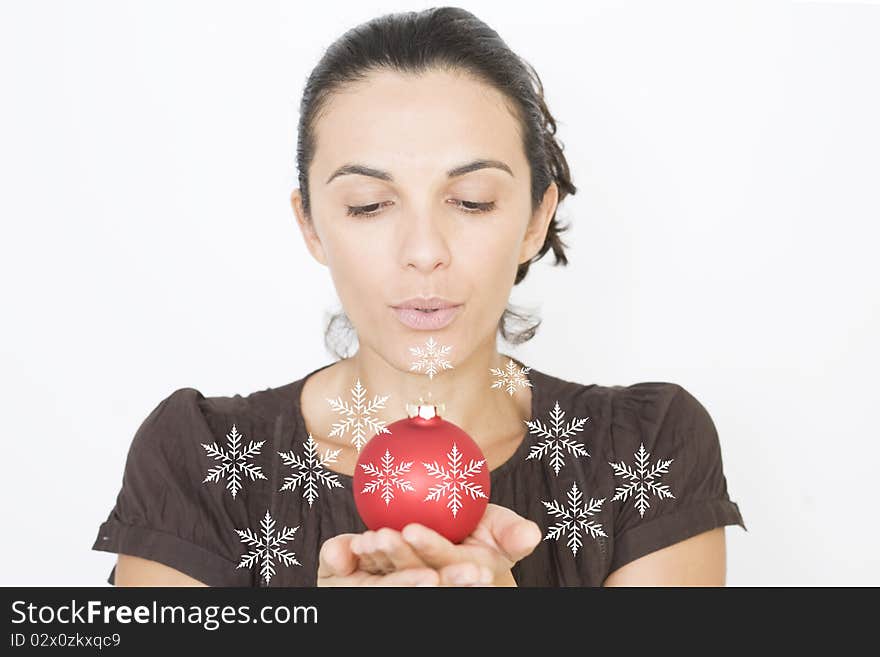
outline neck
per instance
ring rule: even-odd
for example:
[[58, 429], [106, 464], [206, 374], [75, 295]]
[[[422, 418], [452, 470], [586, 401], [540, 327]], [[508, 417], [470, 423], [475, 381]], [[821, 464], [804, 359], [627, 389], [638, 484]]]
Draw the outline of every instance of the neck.
[[[431, 378], [423, 372], [405, 370], [389, 362], [376, 352], [362, 344], [356, 354], [340, 363], [341, 381], [348, 381], [346, 390], [353, 387], [358, 379], [366, 391], [364, 400], [367, 404], [375, 396], [388, 397], [383, 408], [377, 414], [389, 423], [407, 416], [406, 404], [418, 404], [420, 396], [427, 403], [446, 405], [441, 417], [463, 428], [482, 447], [512, 434], [521, 435], [525, 432], [524, 420], [530, 420], [531, 388], [520, 388], [512, 395], [502, 389], [490, 387], [495, 379], [489, 369], [503, 369], [507, 366], [509, 357], [497, 351], [493, 334], [492, 340], [480, 345], [462, 360], [445, 359], [455, 363], [452, 369], [439, 369]], [[425, 338], [419, 346], [424, 349]], [[413, 356], [408, 366], [418, 357]]]

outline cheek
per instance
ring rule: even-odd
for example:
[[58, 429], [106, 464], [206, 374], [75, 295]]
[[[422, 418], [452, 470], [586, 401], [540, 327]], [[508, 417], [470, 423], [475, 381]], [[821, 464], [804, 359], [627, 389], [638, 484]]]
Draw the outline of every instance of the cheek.
[[331, 232], [324, 239], [325, 251], [327, 255], [328, 265], [340, 300], [352, 319], [362, 314], [358, 309], [375, 305], [376, 301], [386, 301], [382, 296], [382, 291], [388, 286], [383, 283], [383, 278], [389, 270], [388, 255], [383, 249], [387, 249], [388, 240], [374, 240], [367, 235], [353, 231]]
[[457, 245], [455, 253], [458, 261], [458, 273], [469, 281], [470, 301], [470, 321], [475, 331], [480, 334], [486, 331], [492, 331], [500, 316], [508, 305], [511, 290], [516, 273], [519, 250], [514, 237], [499, 230], [481, 233], [478, 239], [473, 236]]
[[462, 239], [456, 248], [459, 264], [468, 270], [471, 281], [479, 281], [486, 294], [506, 296], [508, 292], [505, 286], [512, 285], [518, 263], [520, 245], [513, 232], [496, 225], [489, 230], [479, 231], [479, 234], [471, 234]]

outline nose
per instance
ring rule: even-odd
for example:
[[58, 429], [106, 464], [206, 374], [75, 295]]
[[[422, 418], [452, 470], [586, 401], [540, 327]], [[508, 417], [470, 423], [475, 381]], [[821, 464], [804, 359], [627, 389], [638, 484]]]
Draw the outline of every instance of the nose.
[[447, 236], [441, 218], [429, 213], [410, 216], [407, 220], [401, 245], [401, 261], [405, 268], [430, 273], [438, 268], [448, 266], [451, 260], [451, 253]]

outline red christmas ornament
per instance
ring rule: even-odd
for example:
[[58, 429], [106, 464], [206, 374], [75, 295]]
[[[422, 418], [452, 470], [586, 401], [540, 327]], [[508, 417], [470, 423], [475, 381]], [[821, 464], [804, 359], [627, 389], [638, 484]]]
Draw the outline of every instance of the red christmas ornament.
[[426, 404], [421, 400], [419, 405], [407, 405], [408, 418], [399, 420], [386, 427], [391, 434], [377, 433], [361, 449], [353, 477], [353, 491], [357, 510], [365, 525], [373, 531], [386, 526], [399, 531], [409, 523], [419, 523], [436, 531], [454, 543], [459, 543], [472, 533], [484, 514], [490, 498], [490, 474], [484, 455], [475, 441], [457, 425], [442, 419], [443, 405]]

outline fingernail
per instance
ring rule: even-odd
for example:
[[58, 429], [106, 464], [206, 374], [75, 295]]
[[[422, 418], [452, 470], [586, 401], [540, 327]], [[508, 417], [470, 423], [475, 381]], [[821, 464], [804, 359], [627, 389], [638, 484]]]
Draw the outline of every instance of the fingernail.
[[463, 585], [468, 585], [474, 583], [474, 578], [469, 574], [465, 572], [459, 572], [453, 574], [451, 579], [454, 584]]

